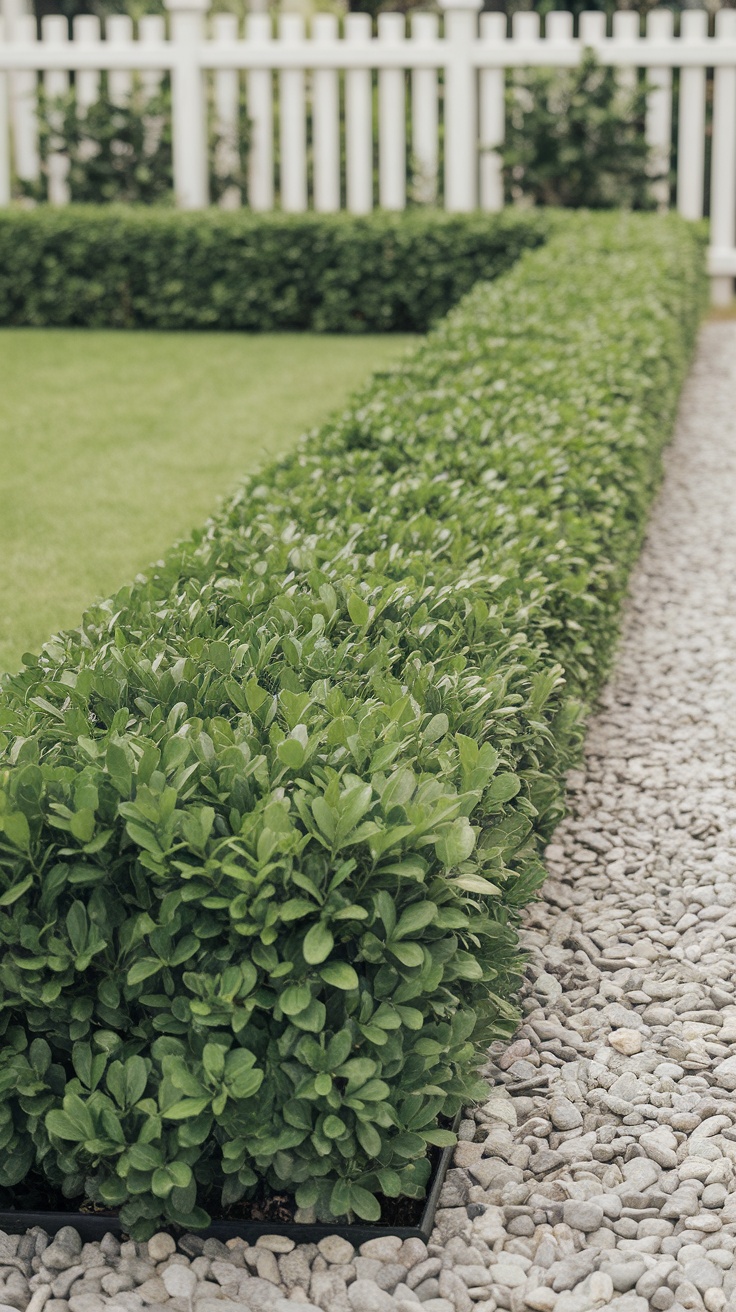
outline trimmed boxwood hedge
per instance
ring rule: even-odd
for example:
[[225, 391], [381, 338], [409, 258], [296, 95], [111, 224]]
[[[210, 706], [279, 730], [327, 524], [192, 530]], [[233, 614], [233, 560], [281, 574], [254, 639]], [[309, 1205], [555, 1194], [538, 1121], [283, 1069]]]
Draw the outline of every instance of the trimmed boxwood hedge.
[[214, 211], [191, 213], [141, 208], [71, 206], [63, 209], [0, 210], [0, 324], [12, 326], [62, 326], [269, 331], [299, 329], [336, 332], [425, 331], [480, 279], [491, 279], [510, 267], [523, 249], [541, 244], [548, 232], [551, 220], [542, 212], [507, 211], [499, 215], [456, 215], [424, 210], [366, 216], [229, 213]]
[[627, 572], [637, 553], [697, 327], [705, 285], [698, 233], [674, 216], [569, 216], [548, 242], [492, 285], [479, 285], [413, 354], [372, 382], [345, 413], [246, 484], [229, 507], [135, 584], [86, 614], [79, 630], [58, 637], [5, 684], [0, 703], [0, 1026], [0, 1185], [8, 1189], [34, 1169], [69, 1196], [120, 1207], [125, 1226], [143, 1238], [164, 1222], [196, 1227], [263, 1185], [289, 1191], [321, 1217], [379, 1217], [379, 1194], [421, 1196], [428, 1176], [427, 1145], [449, 1142], [438, 1121], [478, 1095], [477, 1046], [512, 1031], [521, 962], [514, 925], [544, 877], [539, 852], [561, 815], [564, 772], [579, 750], [582, 717], [610, 660]]

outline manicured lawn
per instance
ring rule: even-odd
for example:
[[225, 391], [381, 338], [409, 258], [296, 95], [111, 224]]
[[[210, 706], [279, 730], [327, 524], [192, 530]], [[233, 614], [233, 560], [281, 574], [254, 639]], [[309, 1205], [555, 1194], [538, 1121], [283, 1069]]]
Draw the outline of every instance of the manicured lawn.
[[288, 447], [307, 428], [326, 419], [373, 370], [399, 355], [413, 339], [401, 336], [336, 337], [301, 334], [250, 335], [98, 332], [81, 330], [1, 330], [0, 335], [0, 669], [17, 669], [23, 652], [37, 649], [56, 629], [76, 625], [86, 605], [128, 581], [180, 536], [202, 522], [243, 473]]

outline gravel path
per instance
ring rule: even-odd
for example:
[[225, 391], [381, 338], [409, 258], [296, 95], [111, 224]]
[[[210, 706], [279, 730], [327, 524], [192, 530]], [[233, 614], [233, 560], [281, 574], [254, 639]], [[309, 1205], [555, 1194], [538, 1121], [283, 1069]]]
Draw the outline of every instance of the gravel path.
[[0, 1239], [0, 1312], [162, 1312], [419, 1312], [589, 1312], [590, 1308], [627, 1312], [736, 1308], [736, 797], [736, 324], [707, 324], [683, 404], [666, 482], [632, 586], [627, 625], [615, 675], [589, 728], [585, 769], [571, 776], [573, 808], [547, 852], [550, 875], [543, 900], [528, 913], [523, 938], [532, 956], [524, 997], [525, 1021], [512, 1045], [492, 1055], [493, 1097], [462, 1124], [455, 1165], [447, 1179], [432, 1241], [377, 1239], [357, 1250], [338, 1237], [298, 1247], [276, 1237], [248, 1245], [185, 1237], [177, 1254], [168, 1236], [121, 1247], [113, 1237], [84, 1246], [70, 1227], [50, 1242], [42, 1232]]

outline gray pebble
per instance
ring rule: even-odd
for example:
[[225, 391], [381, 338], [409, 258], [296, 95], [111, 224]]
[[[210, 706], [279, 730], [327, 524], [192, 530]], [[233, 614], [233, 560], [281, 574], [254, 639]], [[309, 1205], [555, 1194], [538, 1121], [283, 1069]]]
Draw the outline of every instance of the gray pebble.
[[603, 1209], [598, 1203], [587, 1201], [570, 1200], [563, 1204], [563, 1221], [572, 1229], [587, 1233], [599, 1229], [602, 1223], [604, 1215]]
[[352, 1312], [395, 1312], [395, 1305], [391, 1295], [377, 1287], [373, 1282], [359, 1279], [349, 1286], [348, 1297]]

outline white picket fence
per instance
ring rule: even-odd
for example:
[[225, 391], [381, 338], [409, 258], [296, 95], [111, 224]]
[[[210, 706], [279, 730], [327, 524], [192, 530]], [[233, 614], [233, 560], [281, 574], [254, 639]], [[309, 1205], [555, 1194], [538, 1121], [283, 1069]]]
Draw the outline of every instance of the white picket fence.
[[[378, 206], [399, 211], [406, 205], [407, 150], [411, 152], [421, 200], [433, 203], [438, 175], [440, 114], [444, 133], [444, 205], [450, 211], [500, 210], [504, 203], [500, 160], [492, 150], [503, 141], [506, 70], [531, 66], [570, 68], [590, 46], [603, 64], [619, 67], [622, 84], [644, 68], [651, 86], [645, 127], [656, 172], [670, 168], [673, 104], [673, 71], [679, 69], [676, 206], [687, 219], [702, 217], [705, 191], [707, 69], [714, 69], [710, 190], [711, 238], [709, 261], [714, 303], [729, 301], [736, 272], [736, 9], [718, 11], [712, 36], [706, 11], [684, 10], [676, 37], [672, 11], [658, 8], [649, 14], [643, 37], [635, 11], [615, 12], [609, 34], [604, 13], [583, 12], [574, 31], [572, 15], [563, 11], [547, 14], [541, 34], [539, 16], [531, 11], [515, 14], [510, 36], [504, 15], [478, 12], [482, 0], [441, 0], [443, 22], [433, 13], [413, 13], [408, 34], [403, 14], [381, 14], [375, 38], [367, 14], [348, 14], [341, 29], [334, 14], [316, 14], [308, 36], [301, 15], [283, 13], [275, 36], [269, 15], [251, 13], [242, 37], [233, 14], [206, 15], [209, 0], [166, 0], [169, 22], [160, 16], [143, 17], [136, 27], [122, 14], [107, 19], [104, 39], [94, 16], [75, 19], [71, 41], [66, 18], [45, 17], [39, 42], [34, 19], [21, 13], [7, 19], [0, 35], [0, 205], [9, 203], [12, 167], [21, 179], [39, 176], [36, 97], [40, 78], [48, 95], [63, 94], [74, 71], [78, 102], [89, 106], [98, 96], [100, 70], [107, 70], [110, 97], [124, 99], [138, 73], [144, 92], [154, 94], [166, 69], [171, 73], [175, 193], [182, 209], [208, 205], [207, 124], [210, 76], [218, 132], [225, 144], [237, 134], [241, 73], [245, 73], [250, 139], [247, 198], [252, 209], [329, 212], [341, 208], [341, 93], [344, 97], [345, 207], [357, 215]], [[50, 198], [58, 204], [67, 201], [66, 160], [59, 156], [50, 162]], [[373, 71], [378, 79], [378, 187], [374, 197]], [[275, 192], [275, 105], [278, 109], [280, 188]], [[660, 206], [669, 205], [669, 184], [658, 182]], [[311, 171], [307, 143], [308, 106], [311, 110]], [[227, 204], [239, 199], [230, 189]], [[410, 130], [407, 142], [407, 94]]]

